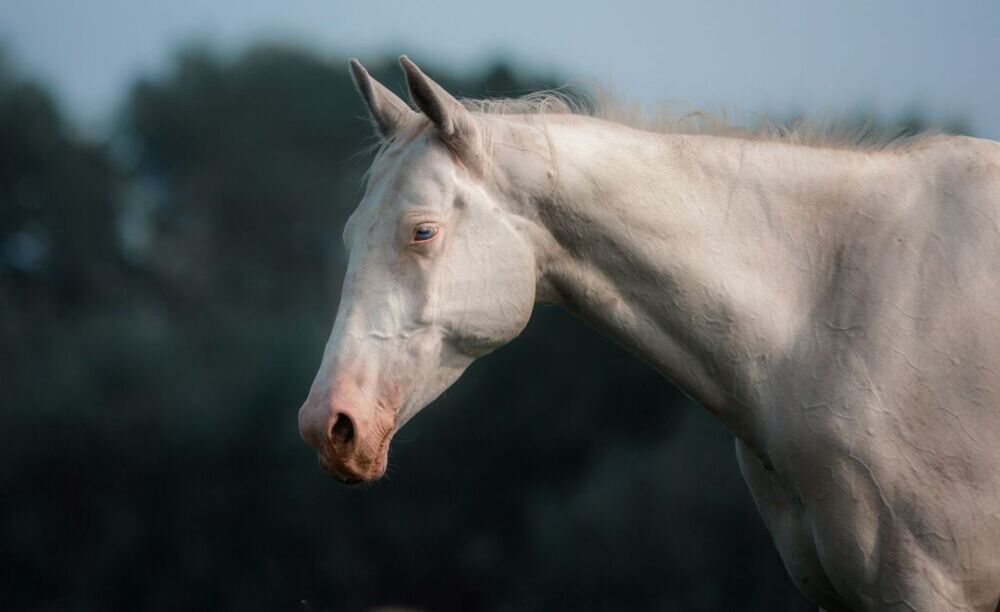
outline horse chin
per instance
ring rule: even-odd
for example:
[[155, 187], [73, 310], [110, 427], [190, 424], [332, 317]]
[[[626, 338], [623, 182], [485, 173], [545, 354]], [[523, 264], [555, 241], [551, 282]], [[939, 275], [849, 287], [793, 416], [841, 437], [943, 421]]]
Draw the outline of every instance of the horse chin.
[[360, 477], [346, 476], [332, 472], [329, 473], [340, 483], [352, 487], [367, 484], [371, 484], [377, 482], [385, 473], [385, 466], [380, 469], [376, 470], [372, 473], [366, 474]]
[[352, 486], [376, 482], [386, 473], [387, 462], [386, 458], [382, 457], [373, 461], [368, 469], [355, 471], [353, 470], [348, 471], [337, 467], [332, 466], [321, 460], [321, 467], [329, 474], [340, 483], [345, 485]]

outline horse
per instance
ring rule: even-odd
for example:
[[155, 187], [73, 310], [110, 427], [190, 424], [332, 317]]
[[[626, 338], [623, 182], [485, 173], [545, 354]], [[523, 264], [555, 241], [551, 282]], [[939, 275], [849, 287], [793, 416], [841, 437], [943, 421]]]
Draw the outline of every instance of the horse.
[[645, 360], [721, 421], [735, 436], [738, 465], [788, 573], [802, 592], [824, 610], [997, 610], [1000, 597], [1000, 142], [937, 134], [878, 143], [801, 138], [794, 133], [722, 130], [651, 130], [572, 108], [551, 94], [513, 101], [459, 101], [404, 56], [400, 58], [413, 108], [376, 80], [354, 59], [349, 68], [380, 141], [361, 200], [342, 232], [349, 259], [335, 322], [314, 382], [298, 416], [301, 436], [316, 450], [321, 467], [346, 483], [374, 481], [385, 473], [390, 440], [403, 425], [457, 379], [473, 361], [519, 336], [537, 302], [562, 306]]

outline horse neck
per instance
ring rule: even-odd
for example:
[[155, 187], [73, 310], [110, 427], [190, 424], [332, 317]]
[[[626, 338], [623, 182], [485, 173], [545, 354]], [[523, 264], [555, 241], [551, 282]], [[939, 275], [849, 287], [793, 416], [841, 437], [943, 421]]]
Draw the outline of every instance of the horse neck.
[[595, 120], [553, 118], [544, 125], [546, 149], [531, 157], [517, 149], [513, 184], [525, 186], [517, 198], [519, 218], [527, 219], [540, 269], [539, 300], [560, 304], [619, 342], [667, 376], [745, 439], [753, 441], [769, 404], [764, 381], [810, 324], [809, 317], [823, 291], [828, 264], [835, 259], [842, 235], [856, 224], [859, 176], [872, 170], [864, 154], [709, 136], [653, 134]]

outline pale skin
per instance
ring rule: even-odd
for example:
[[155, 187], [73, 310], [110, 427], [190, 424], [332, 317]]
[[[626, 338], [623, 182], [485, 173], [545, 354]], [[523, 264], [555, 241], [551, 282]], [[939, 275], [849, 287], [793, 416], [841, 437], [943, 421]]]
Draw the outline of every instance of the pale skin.
[[581, 115], [507, 115], [470, 112], [405, 58], [401, 59], [416, 112], [352, 62], [354, 78], [387, 148], [376, 158], [364, 198], [344, 229], [349, 265], [336, 322], [309, 397], [298, 414], [301, 434], [318, 452], [322, 466], [345, 482], [375, 480], [385, 472], [389, 440], [405, 422], [448, 387], [474, 359], [516, 338], [538, 301], [561, 305], [627, 347], [685, 390], [735, 433], [738, 463], [790, 576], [808, 597], [827, 610], [997, 610], [1000, 597], [1000, 143], [942, 136], [907, 148], [877, 152], [713, 136], [651, 133]]

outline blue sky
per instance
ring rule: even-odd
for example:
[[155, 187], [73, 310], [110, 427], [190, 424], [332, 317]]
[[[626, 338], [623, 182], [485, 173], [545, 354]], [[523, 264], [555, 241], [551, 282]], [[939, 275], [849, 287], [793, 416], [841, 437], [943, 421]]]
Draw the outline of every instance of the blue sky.
[[400, 1], [272, 0], [4, 0], [0, 5], [0, 38], [17, 62], [53, 87], [69, 110], [82, 122], [97, 125], [108, 117], [135, 75], [165, 70], [172, 51], [186, 41], [206, 41], [223, 50], [234, 50], [259, 37], [295, 41], [331, 55], [374, 57], [382, 53], [404, 51], [416, 60], [469, 70], [496, 56], [579, 80], [609, 83], [623, 97], [647, 102], [664, 101], [754, 112], [832, 114], [864, 108], [888, 115], [917, 110], [938, 119], [965, 118], [977, 134], [1000, 139], [1000, 1], [938, 1], [690, 1], [678, 2], [509, 0], [477, 3], [471, 0]]

